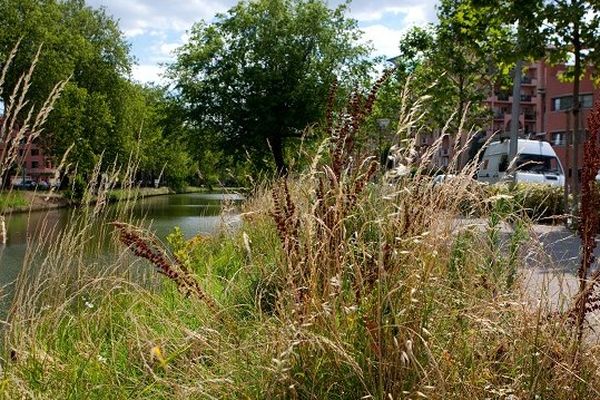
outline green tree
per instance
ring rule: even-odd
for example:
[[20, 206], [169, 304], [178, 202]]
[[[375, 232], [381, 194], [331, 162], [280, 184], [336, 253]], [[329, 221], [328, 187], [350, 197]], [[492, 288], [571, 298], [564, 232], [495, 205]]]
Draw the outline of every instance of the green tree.
[[218, 15], [212, 24], [201, 22], [194, 25], [189, 42], [179, 49], [177, 61], [171, 68], [171, 75], [175, 80], [183, 102], [188, 106], [190, 120], [204, 133], [217, 134], [219, 149], [242, 160], [249, 151], [256, 166], [265, 167], [266, 155], [271, 154], [278, 173], [285, 173], [287, 169], [284, 149], [287, 142], [300, 137], [307, 126], [320, 120], [324, 116], [329, 88], [336, 78], [344, 84], [348, 77], [366, 76], [369, 66], [365, 59], [369, 49], [357, 44], [361, 34], [354, 20], [346, 18], [346, 4], [332, 10], [328, 8], [323, 0], [260, 0], [248, 2], [244, 0], [224, 14]]
[[189, 135], [183, 119], [178, 118], [177, 110], [172, 98], [164, 88], [156, 87], [146, 87], [136, 86], [137, 93], [141, 96], [138, 111], [143, 117], [143, 126], [138, 131], [136, 141], [134, 145], [139, 161], [139, 178], [149, 182], [160, 178], [172, 188], [178, 190], [183, 188], [195, 171], [191, 155], [187, 151]]
[[[0, 54], [6, 55], [17, 41], [21, 39], [19, 50], [10, 68], [3, 100], [8, 103], [11, 92], [19, 78], [28, 68], [39, 45], [43, 47], [28, 95], [30, 104], [40, 106], [56, 82], [70, 77], [70, 81], [50, 116], [45, 134], [40, 139], [58, 159], [71, 144], [76, 144], [68, 159], [83, 174], [91, 170], [101, 152], [108, 161], [124, 156], [128, 151], [129, 138], [140, 128], [139, 113], [131, 109], [133, 89], [128, 77], [132, 60], [129, 54], [129, 48], [116, 23], [103, 9], [93, 9], [80, 0], [7, 0], [0, 3]], [[0, 55], [0, 67], [6, 62]]]
[[[395, 60], [400, 69], [397, 81], [398, 90], [404, 86], [406, 76], [410, 75], [411, 96], [418, 97], [429, 95], [427, 103], [427, 116], [423, 120], [425, 130], [440, 130], [451, 120], [449, 133], [454, 133], [462, 144], [466, 143], [466, 130], [461, 128], [481, 125], [487, 112], [483, 105], [483, 101], [493, 79], [491, 72], [489, 55], [484, 52], [483, 39], [472, 27], [474, 17], [467, 13], [456, 2], [443, 1], [439, 10], [439, 24], [421, 28], [414, 28], [405, 35], [399, 44], [400, 56]], [[464, 116], [464, 124], [460, 123]]]
[[7, 100], [10, 90], [21, 75], [28, 68], [39, 45], [43, 44], [43, 50], [33, 80], [29, 97], [31, 103], [41, 104], [55, 83], [71, 75], [78, 86], [89, 90], [108, 91], [119, 76], [124, 76], [129, 72], [132, 60], [129, 54], [129, 47], [118, 28], [117, 23], [102, 9], [94, 9], [85, 5], [84, 0], [3, 0], [0, 4], [0, 55], [0, 66], [4, 65], [4, 58], [19, 39], [23, 38], [18, 52], [8, 76], [7, 85], [3, 100]]

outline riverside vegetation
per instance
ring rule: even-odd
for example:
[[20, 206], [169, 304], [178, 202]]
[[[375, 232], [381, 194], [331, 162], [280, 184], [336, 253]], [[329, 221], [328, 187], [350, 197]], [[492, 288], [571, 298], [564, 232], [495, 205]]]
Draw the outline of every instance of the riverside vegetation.
[[[425, 168], [438, 143], [419, 160], [415, 159], [409, 133], [420, 119], [421, 100], [404, 109], [398, 128], [399, 137], [409, 137], [391, 150], [395, 167], [383, 175], [375, 158], [355, 145], [374, 102], [380, 81], [368, 96], [352, 95], [345, 115], [328, 114], [326, 130], [329, 135], [313, 156], [313, 162], [305, 172], [279, 178], [256, 188], [241, 210], [241, 226], [210, 237], [197, 236], [187, 241], [176, 228], [164, 244], [127, 215], [133, 200], [121, 202], [116, 223], [103, 213], [109, 191], [120, 181], [129, 182], [136, 168], [121, 169], [115, 165], [102, 175], [97, 166], [85, 195], [97, 197], [76, 216], [57, 240], [31, 248], [15, 286], [2, 333], [0, 394], [6, 398], [163, 398], [418, 399], [485, 398], [598, 399], [598, 345], [586, 339], [588, 312], [593, 311], [595, 274], [576, 300], [568, 299], [557, 311], [545, 297], [528, 302], [518, 273], [521, 267], [552, 262], [529, 232], [530, 217], [506, 194], [487, 197], [471, 177], [476, 166], [472, 162], [443, 184], [434, 186]], [[98, 223], [115, 234], [109, 244], [117, 256], [108, 260], [88, 244], [87, 227]], [[487, 220], [487, 226], [457, 226], [457, 218], [472, 214]], [[506, 239], [498, 228], [503, 221], [510, 221], [515, 233]], [[161, 273], [152, 275], [149, 265]]]

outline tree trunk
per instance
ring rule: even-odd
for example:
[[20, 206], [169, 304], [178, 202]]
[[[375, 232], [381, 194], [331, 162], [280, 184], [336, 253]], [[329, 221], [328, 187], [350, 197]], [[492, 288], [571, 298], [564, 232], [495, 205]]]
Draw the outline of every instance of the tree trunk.
[[518, 60], [515, 65], [514, 69], [512, 102], [511, 121], [510, 131], [509, 164], [513, 170], [514, 168], [514, 160], [517, 155], [518, 149], [518, 141], [520, 109], [521, 89], [521, 77], [523, 64], [522, 60]]
[[278, 135], [269, 138], [268, 141], [271, 148], [276, 168], [277, 176], [286, 176], [288, 172], [287, 166], [285, 162], [284, 152], [283, 145], [282, 137]]
[[458, 146], [457, 150], [462, 153], [460, 155], [456, 160], [457, 166], [457, 171], [461, 171], [468, 161], [464, 159], [466, 158], [465, 151], [466, 139], [463, 127], [463, 117], [465, 106], [466, 108], [464, 97], [464, 80], [462, 76], [460, 76], [459, 81], [459, 101], [458, 112], [457, 117], [459, 122], [457, 135], [458, 137]]
[[565, 142], [565, 150], [564, 183], [564, 191], [563, 196], [564, 208], [565, 212], [568, 212], [570, 208], [569, 198], [570, 188], [570, 180], [569, 171], [571, 167], [570, 150], [572, 140], [571, 131], [572, 127], [571, 122], [571, 114], [568, 110], [565, 114], [566, 119]]
[[579, 199], [579, 194], [580, 190], [579, 185], [579, 155], [580, 139], [581, 135], [580, 130], [580, 121], [579, 117], [580, 111], [580, 79], [582, 67], [581, 62], [581, 45], [579, 28], [579, 24], [577, 21], [574, 26], [573, 43], [575, 60], [574, 71], [573, 93], [572, 104], [573, 126], [573, 143], [572, 166], [572, 182], [571, 191], [573, 195], [574, 209], [575, 214], [577, 214]]

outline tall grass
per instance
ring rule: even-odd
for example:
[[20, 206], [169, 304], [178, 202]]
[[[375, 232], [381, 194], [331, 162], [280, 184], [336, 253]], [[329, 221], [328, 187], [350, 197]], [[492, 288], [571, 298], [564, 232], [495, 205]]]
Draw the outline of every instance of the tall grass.
[[[577, 366], [573, 362], [573, 324], [556, 312], [550, 299], [528, 302], [519, 272], [551, 261], [532, 233], [525, 215], [502, 195], [486, 199], [481, 188], [472, 180], [474, 162], [459, 169], [461, 151], [456, 152], [456, 176], [436, 186], [425, 172], [439, 143], [423, 156], [415, 153], [411, 135], [418, 129], [425, 98], [403, 108], [399, 126], [399, 141], [392, 152], [394, 170], [382, 174], [375, 159], [353, 147], [377, 94], [377, 85], [367, 96], [354, 95], [344, 114], [329, 113], [328, 137], [318, 151], [309, 171], [259, 186], [242, 208], [240, 229], [187, 240], [176, 229], [164, 245], [127, 216], [131, 203], [120, 203], [123, 212], [115, 218], [104, 212], [109, 192], [122, 172], [116, 165], [104, 176], [98, 170], [86, 195], [96, 200], [83, 206], [65, 232], [29, 251], [3, 331], [1, 393], [8, 398], [58, 398], [357, 399], [462, 399], [497, 398], [598, 399], [597, 346], [580, 345]], [[101, 226], [116, 257], [102, 259], [103, 245], [90, 241], [91, 226]], [[469, 212], [480, 216], [487, 223], [471, 225], [460, 222]], [[167, 279], [139, 272], [151, 266], [159, 269]], [[508, 224], [512, 235], [502, 234]], [[129, 177], [133, 167], [124, 170]]]

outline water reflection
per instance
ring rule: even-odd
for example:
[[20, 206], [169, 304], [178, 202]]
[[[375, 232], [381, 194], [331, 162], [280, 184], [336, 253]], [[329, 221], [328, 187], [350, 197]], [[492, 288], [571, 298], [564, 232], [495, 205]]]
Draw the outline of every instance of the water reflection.
[[[163, 240], [170, 231], [176, 226], [180, 227], [184, 235], [188, 238], [200, 233], [212, 233], [223, 223], [228, 224], [235, 223], [236, 219], [235, 215], [221, 216], [223, 204], [239, 202], [243, 198], [237, 194], [203, 193], [150, 197], [140, 200], [132, 210], [133, 219], [144, 219], [159, 238]], [[21, 268], [28, 246], [34, 246], [42, 238], [45, 242], [55, 240], [57, 233], [66, 227], [72, 219], [73, 214], [81, 211], [66, 209], [59, 209], [48, 211], [8, 215], [6, 220], [8, 241], [5, 246], [0, 246], [0, 286], [15, 280]], [[108, 217], [98, 222], [98, 226], [91, 227], [90, 238], [91, 246], [98, 246], [110, 252], [105, 234], [108, 230], [105, 224], [111, 220], [110, 214], [116, 212], [117, 205], [111, 205], [108, 210]]]

